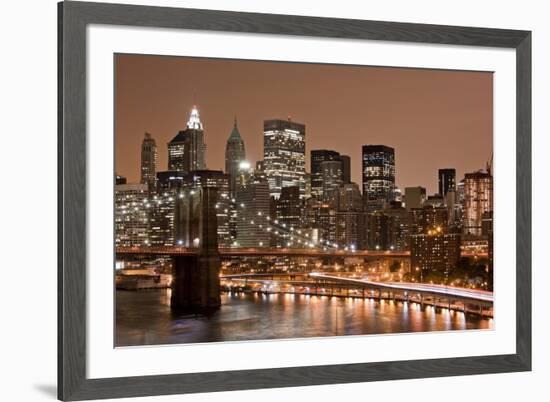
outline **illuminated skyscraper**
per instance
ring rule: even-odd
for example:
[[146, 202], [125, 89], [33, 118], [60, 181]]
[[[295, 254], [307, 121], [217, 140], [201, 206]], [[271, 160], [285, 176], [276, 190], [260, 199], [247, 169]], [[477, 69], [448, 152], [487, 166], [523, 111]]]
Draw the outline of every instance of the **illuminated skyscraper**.
[[239, 166], [241, 162], [245, 161], [245, 146], [237, 126], [237, 121], [235, 117], [233, 129], [227, 141], [225, 155], [225, 173], [229, 175], [230, 189], [231, 198], [235, 196], [236, 187], [239, 171]]
[[294, 186], [298, 186], [300, 190], [300, 198], [305, 197], [305, 125], [294, 122], [290, 120], [264, 120], [264, 169], [269, 185], [269, 189], [270, 195], [279, 198], [282, 187]]
[[321, 149], [323, 150], [311, 150], [310, 154], [311, 172], [311, 195], [322, 199], [323, 191], [323, 172], [321, 168], [321, 163], [328, 161], [335, 161], [340, 159], [340, 155], [337, 151]]
[[464, 199], [463, 222], [463, 233], [478, 236], [482, 236], [483, 217], [484, 213], [493, 211], [493, 179], [491, 174], [482, 171], [471, 173], [466, 173], [464, 181]]
[[140, 184], [147, 184], [149, 191], [154, 191], [156, 186], [156, 174], [157, 152], [157, 148], [156, 143], [154, 139], [149, 133], [145, 133], [141, 148], [141, 177]]
[[199, 112], [197, 108], [193, 106], [186, 129], [179, 132], [168, 144], [168, 170], [188, 173], [194, 170], [202, 170], [206, 169], [205, 162], [205, 158], [206, 146], [204, 142], [204, 137], [203, 126], [199, 117]]
[[395, 162], [394, 149], [390, 147], [382, 145], [364, 145], [362, 148], [362, 165], [363, 187], [363, 195], [366, 208], [369, 211], [381, 210], [393, 200], [395, 185]]

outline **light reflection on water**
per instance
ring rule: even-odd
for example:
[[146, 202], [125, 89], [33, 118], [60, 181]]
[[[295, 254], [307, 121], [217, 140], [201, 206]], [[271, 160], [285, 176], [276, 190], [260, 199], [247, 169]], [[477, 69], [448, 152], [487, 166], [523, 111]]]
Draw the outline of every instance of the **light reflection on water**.
[[116, 346], [187, 343], [329, 336], [476, 329], [492, 329], [493, 319], [484, 319], [459, 312], [427, 306], [423, 309], [418, 304], [396, 301], [301, 295], [297, 294], [267, 294], [222, 293], [222, 308], [211, 317], [187, 315], [173, 316], [170, 310], [170, 290], [152, 290], [148, 291], [116, 291]]

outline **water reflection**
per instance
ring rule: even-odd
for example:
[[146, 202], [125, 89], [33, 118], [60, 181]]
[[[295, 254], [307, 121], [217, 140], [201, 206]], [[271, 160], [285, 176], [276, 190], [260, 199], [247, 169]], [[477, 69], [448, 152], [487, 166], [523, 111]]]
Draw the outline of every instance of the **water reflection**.
[[169, 307], [170, 290], [153, 290], [149, 291], [116, 291], [116, 346], [186, 343], [308, 337], [412, 332], [442, 330], [492, 329], [492, 320], [453, 311], [426, 306], [422, 308], [416, 303], [382, 300], [308, 296], [296, 294], [264, 294], [222, 293], [222, 308], [210, 318], [194, 315], [173, 315]]

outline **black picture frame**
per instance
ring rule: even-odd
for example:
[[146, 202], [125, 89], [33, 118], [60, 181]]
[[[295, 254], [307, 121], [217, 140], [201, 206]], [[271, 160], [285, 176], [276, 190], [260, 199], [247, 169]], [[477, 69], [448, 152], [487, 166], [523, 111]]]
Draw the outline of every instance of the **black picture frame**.
[[[60, 2], [58, 6], [58, 398], [62, 400], [76, 400], [191, 393], [374, 381], [527, 371], [531, 370], [531, 94], [531, 31], [326, 18], [128, 5], [76, 2]], [[516, 265], [516, 354], [350, 364], [312, 366], [115, 378], [87, 379], [86, 374], [86, 108], [86, 27], [90, 24], [102, 24], [304, 36], [492, 47], [515, 49], [517, 90], [516, 109], [516, 164], [517, 246]]]

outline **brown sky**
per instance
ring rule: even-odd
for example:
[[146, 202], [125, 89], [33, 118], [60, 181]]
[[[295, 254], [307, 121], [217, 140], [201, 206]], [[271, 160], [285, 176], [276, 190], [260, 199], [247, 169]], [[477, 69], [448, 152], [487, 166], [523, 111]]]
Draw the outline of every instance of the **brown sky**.
[[167, 143], [186, 124], [193, 103], [199, 107], [207, 148], [207, 165], [209, 169], [223, 169], [225, 146], [236, 114], [241, 135], [245, 142], [247, 159], [253, 163], [263, 157], [263, 119], [291, 117], [293, 121], [306, 124], [307, 171], [311, 149], [332, 149], [351, 156], [352, 180], [361, 185], [361, 146], [365, 144], [384, 144], [395, 148], [397, 185], [401, 188], [419, 185], [426, 187], [430, 193], [437, 192], [437, 168], [456, 167], [459, 180], [467, 172], [483, 168], [492, 153], [492, 115], [493, 103], [492, 73], [312, 64], [303, 64], [159, 56], [117, 55], [116, 60], [115, 106], [115, 164], [117, 173], [126, 176], [130, 182], [139, 181], [140, 146], [145, 131], [150, 132], [156, 140], [159, 156], [158, 171], [167, 169]]

